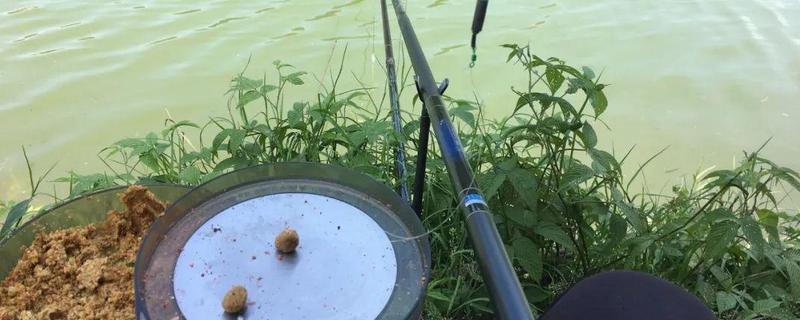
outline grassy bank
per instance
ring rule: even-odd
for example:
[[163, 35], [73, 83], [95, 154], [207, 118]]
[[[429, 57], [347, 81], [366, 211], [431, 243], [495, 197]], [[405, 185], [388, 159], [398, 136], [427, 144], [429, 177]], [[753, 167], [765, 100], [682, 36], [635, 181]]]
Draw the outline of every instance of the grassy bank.
[[[758, 151], [748, 153], [735, 169], [702, 172], [684, 185], [673, 186], [671, 194], [649, 194], [632, 189], [643, 170], [639, 166], [630, 177], [623, 174], [627, 156], [600, 150], [595, 129], [609, 104], [598, 76], [590, 68], [574, 68], [555, 58], [541, 59], [527, 48], [508, 44], [508, 63], [515, 63], [529, 79], [527, 85], [508, 92], [519, 97], [513, 112], [501, 120], [483, 118], [479, 103], [447, 97], [452, 116], [480, 186], [486, 196], [530, 302], [537, 312], [547, 307], [557, 295], [583, 277], [605, 270], [630, 269], [653, 273], [685, 287], [706, 302], [723, 319], [777, 318], [794, 320], [800, 312], [800, 251], [798, 244], [800, 218], [780, 211], [776, 191], [779, 184], [800, 190], [800, 175], [791, 169], [780, 166], [760, 156]], [[277, 161], [308, 161], [332, 163], [357, 169], [390, 185], [398, 184], [393, 175], [393, 147], [402, 140], [409, 152], [409, 172], [414, 171], [418, 123], [414, 114], [404, 114], [404, 136], [398, 137], [392, 130], [388, 112], [380, 110], [386, 98], [370, 88], [340, 89], [337, 75], [313, 101], [286, 102], [285, 88], [304, 85], [304, 73], [278, 61], [267, 75], [256, 79], [239, 73], [231, 82], [226, 116], [212, 118], [204, 124], [167, 118], [164, 129], [143, 137], [125, 138], [98, 153], [108, 170], [90, 176], [73, 173], [56, 180], [69, 186], [71, 196], [112, 185], [154, 181], [195, 185], [233, 169]], [[431, 144], [423, 221], [429, 230], [434, 263], [426, 307], [427, 319], [448, 319], [490, 318], [489, 303], [445, 169], [435, 144]], [[7, 232], [28, 209], [25, 201], [5, 207], [9, 214], [2, 232]]]

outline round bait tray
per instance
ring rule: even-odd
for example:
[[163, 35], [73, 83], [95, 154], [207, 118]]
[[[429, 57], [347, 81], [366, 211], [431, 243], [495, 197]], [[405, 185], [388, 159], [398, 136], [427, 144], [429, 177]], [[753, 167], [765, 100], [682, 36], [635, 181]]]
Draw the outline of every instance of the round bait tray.
[[[17, 263], [23, 252], [23, 247], [30, 245], [38, 232], [46, 232], [64, 229], [77, 226], [82, 226], [104, 221], [109, 210], [124, 210], [124, 206], [120, 201], [118, 195], [126, 190], [128, 186], [120, 186], [94, 192], [69, 200], [42, 212], [26, 222], [5, 239], [0, 242], [0, 280], [4, 279]], [[144, 185], [161, 200], [170, 203], [187, 192], [189, 188], [184, 186], [160, 184]]]
[[[176, 201], [150, 229], [141, 246], [135, 268], [136, 312], [139, 319], [406, 319], [419, 318], [429, 273], [430, 249], [424, 229], [414, 212], [391, 190], [373, 179], [345, 168], [313, 163], [278, 163], [240, 170], [219, 177], [191, 191]], [[246, 309], [239, 315], [226, 314], [221, 306], [222, 298], [229, 289], [237, 285], [245, 287], [248, 293]], [[287, 227], [299, 233], [300, 244], [295, 253], [281, 254], [275, 248], [275, 237]]]

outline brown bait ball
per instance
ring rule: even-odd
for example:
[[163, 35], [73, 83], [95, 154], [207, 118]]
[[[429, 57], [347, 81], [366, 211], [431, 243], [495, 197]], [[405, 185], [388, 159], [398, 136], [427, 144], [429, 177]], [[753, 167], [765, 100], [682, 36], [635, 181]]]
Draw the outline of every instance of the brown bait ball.
[[247, 292], [245, 288], [241, 286], [234, 286], [226, 293], [222, 302], [222, 305], [226, 313], [238, 314], [245, 308], [247, 299]]
[[298, 233], [294, 230], [290, 228], [286, 228], [276, 237], [275, 241], [275, 245], [278, 251], [286, 254], [293, 253], [299, 244], [299, 237]]

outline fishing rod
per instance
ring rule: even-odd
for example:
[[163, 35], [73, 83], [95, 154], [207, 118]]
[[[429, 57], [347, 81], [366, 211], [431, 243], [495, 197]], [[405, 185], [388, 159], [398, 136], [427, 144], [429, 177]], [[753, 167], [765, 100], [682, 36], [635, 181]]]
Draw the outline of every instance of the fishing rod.
[[[395, 170], [396, 176], [399, 182], [398, 192], [404, 201], [409, 202], [409, 197], [406, 179], [405, 150], [398, 97], [398, 92], [396, 80], [396, 71], [393, 53], [391, 35], [388, 18], [388, 14], [385, 1], [381, 1], [381, 5], [383, 25], [383, 33], [385, 49], [385, 59], [388, 81], [390, 104], [392, 115], [392, 124], [398, 140], [395, 152]], [[421, 211], [414, 210], [419, 215]]]
[[470, 63], [470, 67], [474, 67], [475, 63], [477, 59], [476, 48], [477, 35], [482, 31], [488, 5], [488, 0], [477, 0], [475, 10], [473, 17], [472, 28], [471, 27], [472, 33], [470, 44], [472, 50], [472, 54]]
[[[533, 319], [531, 311], [487, 205], [472, 175], [472, 171], [455, 130], [449, 118], [440, 92], [409, 18], [399, 0], [391, 0], [412, 65], [417, 77], [418, 90], [428, 115], [454, 190], [458, 198], [458, 202], [463, 214], [473, 248], [483, 275], [497, 319]], [[388, 18], [384, 17], [384, 29], [388, 24]], [[385, 1], [381, 0], [383, 6]]]

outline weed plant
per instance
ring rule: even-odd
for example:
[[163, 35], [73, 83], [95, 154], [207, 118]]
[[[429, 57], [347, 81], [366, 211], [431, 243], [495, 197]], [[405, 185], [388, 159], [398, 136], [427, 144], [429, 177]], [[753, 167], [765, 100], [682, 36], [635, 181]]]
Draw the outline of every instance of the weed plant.
[[[618, 156], [599, 148], [595, 127], [608, 106], [603, 83], [589, 67], [575, 68], [556, 58], [541, 59], [526, 46], [507, 45], [509, 63], [515, 63], [528, 80], [524, 87], [510, 89], [519, 98], [510, 115], [500, 120], [483, 118], [478, 102], [445, 97], [479, 185], [488, 201], [498, 227], [532, 308], [539, 314], [560, 294], [582, 278], [606, 270], [630, 269], [651, 273], [670, 280], [698, 296], [723, 319], [796, 319], [800, 313], [800, 249], [798, 245], [800, 217], [780, 210], [779, 185], [800, 190], [799, 173], [762, 157], [758, 150], [746, 155], [734, 169], [699, 172], [687, 183], [673, 187], [670, 194], [651, 194], [631, 188], [644, 169], [640, 166], [628, 177], [621, 170], [628, 155]], [[305, 73], [277, 60], [273, 72], [260, 78], [247, 77], [243, 71], [231, 80], [226, 117], [214, 117], [204, 124], [167, 119], [163, 131], [121, 140], [98, 153], [107, 168], [106, 172], [86, 175], [73, 172], [57, 181], [68, 185], [70, 197], [113, 185], [155, 182], [196, 185], [228, 171], [264, 163], [287, 161], [325, 162], [353, 168], [394, 187], [399, 183], [393, 175], [393, 150], [399, 140], [407, 144], [409, 172], [414, 172], [419, 124], [414, 114], [404, 113], [403, 140], [393, 132], [389, 113], [381, 109], [386, 96], [377, 96], [372, 88], [338, 89], [342, 67], [313, 101], [286, 102], [286, 88], [304, 85]], [[492, 318], [489, 300], [449, 180], [435, 143], [431, 142], [424, 198], [424, 221], [432, 247], [433, 269], [424, 312], [427, 319], [471, 319]], [[24, 219], [29, 200], [0, 206], [8, 215], [0, 237]]]

